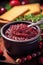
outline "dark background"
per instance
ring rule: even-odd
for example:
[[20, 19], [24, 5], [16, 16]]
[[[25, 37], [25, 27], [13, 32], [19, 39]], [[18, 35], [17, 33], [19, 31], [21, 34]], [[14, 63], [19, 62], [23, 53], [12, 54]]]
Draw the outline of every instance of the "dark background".
[[[10, 2], [8, 1], [12, 1], [10, 0], [0, 0], [0, 7], [5, 7], [6, 4]], [[37, 3], [40, 2], [38, 3], [43, 4], [43, 0], [28, 0], [30, 4], [31, 3]], [[22, 1], [24, 0], [20, 0], [18, 1]]]
[[[43, 0], [28, 0], [30, 3], [39, 2], [42, 4], [43, 4]], [[0, 0], [0, 3], [5, 2], [5, 3], [11, 1], [9, 0]], [[22, 1], [24, 0], [19, 0]]]

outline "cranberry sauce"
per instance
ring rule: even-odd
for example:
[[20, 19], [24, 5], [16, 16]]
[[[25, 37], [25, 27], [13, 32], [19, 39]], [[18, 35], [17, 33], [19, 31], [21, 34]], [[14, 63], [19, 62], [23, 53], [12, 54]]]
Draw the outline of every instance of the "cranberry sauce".
[[28, 24], [21, 23], [21, 24], [10, 25], [10, 26], [5, 32], [6, 37], [7, 37], [14, 40], [26, 40], [30, 39], [34, 37], [38, 34], [38, 29], [37, 31], [36, 27], [28, 27]]

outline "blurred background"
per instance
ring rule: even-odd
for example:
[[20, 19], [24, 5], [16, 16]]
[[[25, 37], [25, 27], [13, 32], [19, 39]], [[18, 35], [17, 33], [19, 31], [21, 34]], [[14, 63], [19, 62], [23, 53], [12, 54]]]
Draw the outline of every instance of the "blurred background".
[[[43, 4], [43, 0], [28, 0], [28, 3], [35, 3], [40, 2], [38, 3]], [[6, 5], [4, 4], [10, 1], [11, 0], [0, 0], [0, 5]], [[19, 0], [22, 1], [24, 0]]]

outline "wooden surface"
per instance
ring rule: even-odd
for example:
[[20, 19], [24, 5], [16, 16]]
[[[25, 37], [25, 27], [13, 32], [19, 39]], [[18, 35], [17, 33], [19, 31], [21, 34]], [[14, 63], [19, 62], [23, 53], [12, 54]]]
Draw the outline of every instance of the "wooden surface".
[[0, 40], [0, 48], [3, 52], [3, 55], [6, 59], [2, 61], [1, 59], [0, 62], [11, 63], [11, 64], [15, 64], [15, 62], [7, 53], [7, 51], [4, 45], [4, 41], [1, 37]]

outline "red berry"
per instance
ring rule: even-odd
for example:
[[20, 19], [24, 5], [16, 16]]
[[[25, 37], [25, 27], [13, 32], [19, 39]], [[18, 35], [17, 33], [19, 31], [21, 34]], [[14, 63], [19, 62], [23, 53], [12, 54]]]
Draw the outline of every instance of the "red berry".
[[39, 59], [39, 63], [43, 64], [43, 57], [40, 57]]
[[5, 11], [6, 13], [6, 9], [2, 7], [1, 9], [0, 7], [0, 15], [4, 13]]
[[27, 57], [27, 61], [28, 59], [30, 61], [32, 58], [31, 54], [30, 56], [29, 54]]
[[32, 55], [33, 58], [37, 56], [36, 52], [35, 54], [34, 52]]
[[27, 60], [26, 56], [25, 58], [23, 58], [25, 57], [21, 58], [22, 63]]
[[1, 49], [0, 51], [0, 56], [4, 55], [3, 54], [3, 51]]
[[39, 42], [39, 48], [42, 49], [43, 42]]
[[9, 4], [11, 5], [9, 6], [13, 6], [20, 5], [20, 2], [17, 0], [11, 0]]
[[21, 3], [22, 5], [26, 4], [25, 1], [22, 1]]
[[25, 0], [20, 3], [23, 5], [29, 3], [27, 2], [29, 1]]
[[21, 62], [23, 63], [24, 62], [24, 58], [25, 57], [21, 58]]

